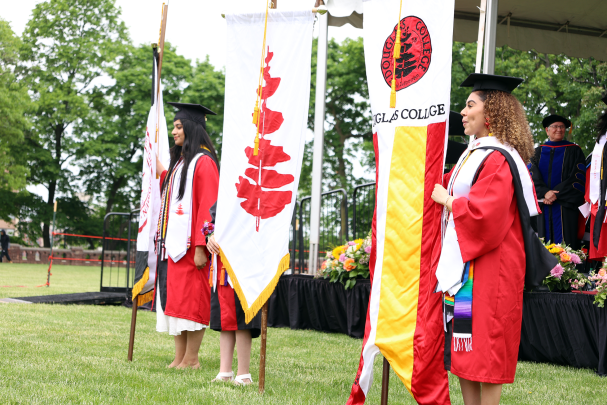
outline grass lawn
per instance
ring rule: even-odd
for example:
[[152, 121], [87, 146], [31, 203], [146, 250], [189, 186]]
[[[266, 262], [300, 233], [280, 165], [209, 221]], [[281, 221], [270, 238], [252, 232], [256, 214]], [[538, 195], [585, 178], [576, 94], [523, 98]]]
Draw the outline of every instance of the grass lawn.
[[[164, 368], [171, 361], [174, 348], [172, 338], [155, 332], [155, 313], [139, 311], [134, 358], [132, 363], [126, 360], [131, 309], [115, 306], [72, 306], [29, 304], [0, 304], [0, 403], [55, 404], [157, 403], [228, 404], [345, 404], [358, 364], [362, 341], [342, 335], [269, 328], [266, 380], [266, 393], [262, 396], [257, 393], [257, 386], [235, 387], [228, 384], [211, 383], [219, 369], [219, 333], [207, 331], [200, 352], [201, 369], [183, 371]], [[607, 381], [595, 375], [593, 371], [541, 364], [519, 362], [515, 383], [504, 388], [501, 404], [604, 404], [607, 396]], [[1, 297], [91, 291], [98, 291], [99, 273], [98, 268], [63, 266], [54, 266], [50, 288], [33, 288], [45, 281], [45, 265], [0, 264], [0, 285], [24, 285], [28, 287], [0, 288]], [[392, 372], [389, 404], [415, 404], [397, 377]], [[375, 361], [375, 381], [368, 398], [367, 404], [380, 404], [381, 355]], [[251, 372], [257, 382], [259, 358], [259, 339], [254, 339]], [[454, 404], [463, 404], [456, 377], [450, 376], [451, 397]]]

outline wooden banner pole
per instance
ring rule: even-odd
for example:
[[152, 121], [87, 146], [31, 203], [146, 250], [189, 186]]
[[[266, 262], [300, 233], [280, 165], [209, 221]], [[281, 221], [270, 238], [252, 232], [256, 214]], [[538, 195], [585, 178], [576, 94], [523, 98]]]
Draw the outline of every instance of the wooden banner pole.
[[[168, 4], [163, 3], [162, 7], [162, 11], [158, 49], [159, 57], [158, 68], [158, 72], [156, 80], [156, 86], [157, 98], [160, 93], [160, 81], [162, 66], [164, 51], [166, 28], [168, 9]], [[136, 325], [138, 302], [138, 295], [133, 298], [130, 334], [128, 352], [128, 361], [132, 361], [134, 346], [134, 341]]]
[[161, 21], [161, 25], [159, 41], [159, 49], [158, 47], [159, 57], [158, 74], [156, 86], [157, 94], [160, 94], [160, 81], [163, 61], [165, 42], [166, 27], [168, 10], [168, 5], [163, 3], [163, 7]]
[[265, 380], [266, 358], [267, 327], [268, 305], [267, 301], [262, 308], [261, 319], [261, 331], [260, 354], [259, 381], [259, 393], [264, 393], [265, 389]]
[[133, 299], [132, 306], [132, 310], [131, 325], [129, 341], [128, 352], [128, 361], [132, 361], [133, 355], [134, 343], [136, 324], [137, 315], [138, 301], [138, 295]]
[[384, 357], [383, 362], [382, 384], [381, 399], [381, 405], [388, 405], [389, 380], [390, 365], [388, 361], [388, 360]]

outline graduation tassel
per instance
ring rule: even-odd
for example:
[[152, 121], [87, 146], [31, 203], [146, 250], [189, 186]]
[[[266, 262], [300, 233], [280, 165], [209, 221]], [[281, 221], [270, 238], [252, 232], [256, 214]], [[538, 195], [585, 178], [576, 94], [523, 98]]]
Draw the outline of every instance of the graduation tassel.
[[209, 284], [212, 289], [213, 286], [213, 266], [212, 261], [209, 267]]

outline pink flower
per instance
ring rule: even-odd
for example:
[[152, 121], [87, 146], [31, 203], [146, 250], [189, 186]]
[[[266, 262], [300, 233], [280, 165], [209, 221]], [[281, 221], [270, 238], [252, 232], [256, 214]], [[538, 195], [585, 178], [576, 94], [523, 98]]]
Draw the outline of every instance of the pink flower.
[[366, 253], [370, 254], [372, 249], [371, 250], [371, 246], [368, 246], [364, 248], [365, 253]]
[[560, 280], [562, 275], [563, 275], [564, 271], [563, 267], [559, 264], [557, 264], [550, 272], [551, 275], [556, 278]]
[[348, 244], [350, 246], [355, 246], [356, 244], [357, 243], [353, 241], [349, 241]]
[[344, 261], [345, 263], [346, 258], [345, 254], [342, 253], [339, 258], [339, 261], [343, 263]]
[[573, 253], [570, 254], [571, 260], [574, 264], [580, 264], [581, 262], [581, 260], [578, 255], [577, 255]]

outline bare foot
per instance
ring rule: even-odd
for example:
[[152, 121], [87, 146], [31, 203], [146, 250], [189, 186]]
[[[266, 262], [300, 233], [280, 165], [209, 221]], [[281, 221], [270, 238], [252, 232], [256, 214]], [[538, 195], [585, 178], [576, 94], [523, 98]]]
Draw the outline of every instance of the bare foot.
[[200, 365], [198, 359], [192, 360], [188, 360], [184, 358], [181, 363], [175, 368], [180, 369], [187, 369], [185, 368], [199, 369]]
[[167, 368], [173, 368], [179, 366], [179, 365], [182, 361], [182, 359], [174, 359], [173, 362], [168, 365]]

